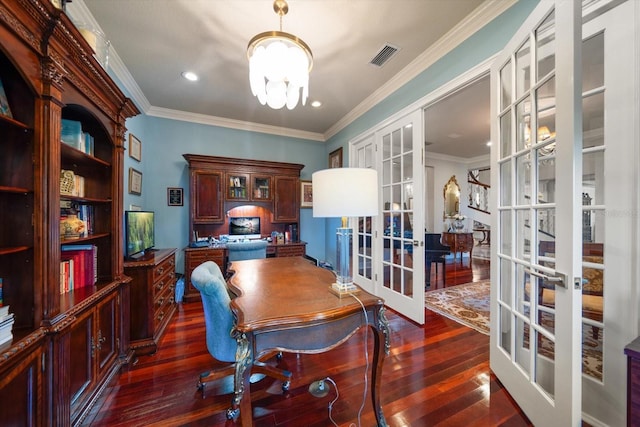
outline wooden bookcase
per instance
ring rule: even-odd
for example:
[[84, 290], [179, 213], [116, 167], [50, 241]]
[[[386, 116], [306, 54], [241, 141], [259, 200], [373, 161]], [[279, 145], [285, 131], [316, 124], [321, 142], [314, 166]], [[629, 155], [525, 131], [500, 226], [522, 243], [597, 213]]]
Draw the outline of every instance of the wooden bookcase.
[[[4, 208], [0, 220], [0, 271], [4, 303], [14, 315], [13, 340], [0, 349], [0, 401], [14, 403], [0, 406], [0, 420], [6, 425], [75, 425], [81, 422], [106, 384], [132, 356], [129, 344], [129, 278], [123, 274], [122, 229], [123, 152], [126, 119], [140, 112], [123, 94], [96, 60], [90, 47], [64, 13], [45, 0], [0, 0], [0, 78], [13, 117], [0, 116], [0, 202]], [[94, 282], [61, 294], [61, 245], [82, 245], [96, 248]], [[69, 203], [92, 212], [89, 233], [66, 241], [60, 235], [61, 205]], [[62, 118], [81, 122], [82, 131], [94, 137], [94, 149], [88, 154], [60, 142]], [[61, 195], [61, 170], [69, 170], [84, 178], [84, 193], [80, 195]]]

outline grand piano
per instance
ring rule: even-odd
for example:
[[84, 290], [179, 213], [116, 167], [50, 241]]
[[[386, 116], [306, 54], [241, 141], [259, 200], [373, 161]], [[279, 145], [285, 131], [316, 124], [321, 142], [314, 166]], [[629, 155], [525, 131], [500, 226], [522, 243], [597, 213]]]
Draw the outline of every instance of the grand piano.
[[438, 263], [442, 263], [443, 285], [446, 277], [445, 268], [445, 256], [450, 254], [451, 250], [450, 246], [441, 243], [441, 233], [425, 233], [425, 260], [426, 280], [425, 289], [429, 287], [430, 289], [431, 269], [431, 264], [436, 262], [436, 279], [438, 274]]

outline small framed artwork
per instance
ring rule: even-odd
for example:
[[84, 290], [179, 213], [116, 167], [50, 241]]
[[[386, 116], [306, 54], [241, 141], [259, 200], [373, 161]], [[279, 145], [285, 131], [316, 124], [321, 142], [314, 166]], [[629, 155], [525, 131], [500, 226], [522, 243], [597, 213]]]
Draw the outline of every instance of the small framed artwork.
[[139, 162], [141, 161], [141, 141], [136, 137], [133, 134], [129, 133], [129, 157], [130, 157]]
[[300, 203], [301, 208], [313, 208], [313, 203], [312, 182], [310, 181], [301, 181], [301, 205]]
[[183, 188], [171, 187], [167, 187], [167, 200], [168, 206], [183, 206]]
[[329, 168], [341, 168], [342, 166], [343, 158], [342, 151], [342, 147], [340, 147], [329, 154]]
[[129, 168], [129, 194], [137, 195], [141, 195], [142, 183], [142, 172], [139, 171], [133, 168]]

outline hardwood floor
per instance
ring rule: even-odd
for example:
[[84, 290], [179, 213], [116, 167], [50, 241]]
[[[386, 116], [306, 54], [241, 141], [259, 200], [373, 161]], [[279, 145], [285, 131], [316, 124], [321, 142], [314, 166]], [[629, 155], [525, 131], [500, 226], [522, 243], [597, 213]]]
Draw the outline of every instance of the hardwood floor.
[[[419, 326], [388, 309], [391, 336], [391, 353], [385, 360], [381, 392], [381, 400], [388, 426], [526, 426], [530, 423], [489, 369], [489, 337], [427, 310], [425, 326]], [[213, 366], [213, 360], [206, 350], [204, 325], [201, 303], [181, 304], [155, 355], [140, 357], [136, 365], [122, 374], [103, 396], [86, 419], [84, 425], [99, 426], [183, 426], [230, 426], [235, 424], [225, 419], [225, 412], [230, 404], [230, 395], [217, 396], [210, 390], [203, 399], [196, 387], [198, 375]], [[253, 417], [255, 426], [329, 426], [328, 405], [336, 396], [333, 385], [328, 396], [318, 399], [309, 394], [308, 387], [311, 382], [328, 376], [338, 384], [339, 398], [333, 406], [332, 415], [338, 425], [374, 425], [375, 419], [368, 395], [359, 418], [366, 383], [364, 354], [365, 332], [361, 330], [339, 347], [321, 354], [285, 354], [281, 363], [294, 373], [290, 391], [283, 396], [280, 382], [267, 378], [252, 385]], [[447, 285], [489, 277], [488, 262], [474, 260], [470, 269], [466, 259], [465, 266], [447, 264]], [[369, 361], [372, 356], [372, 339], [368, 339]]]

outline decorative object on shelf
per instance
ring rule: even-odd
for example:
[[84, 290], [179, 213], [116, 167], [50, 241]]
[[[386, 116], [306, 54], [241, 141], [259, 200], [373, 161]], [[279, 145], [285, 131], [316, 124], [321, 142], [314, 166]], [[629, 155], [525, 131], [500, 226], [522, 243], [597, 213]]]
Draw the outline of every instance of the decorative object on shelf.
[[78, 239], [86, 235], [86, 223], [78, 218], [77, 214], [73, 213], [74, 214], [69, 214], [65, 217], [61, 218], [60, 225], [60, 236], [62, 240]]
[[60, 173], [60, 195], [73, 195], [75, 182], [75, 175], [73, 171], [67, 170], [62, 169]]
[[342, 152], [342, 147], [340, 147], [329, 154], [329, 168], [341, 168], [342, 166], [343, 159]]
[[130, 157], [139, 162], [141, 161], [141, 141], [136, 137], [133, 134], [129, 133], [129, 157]]
[[167, 200], [168, 206], [183, 206], [183, 188], [169, 187], [167, 189]]
[[282, 17], [288, 13], [288, 3], [284, 0], [274, 0], [273, 9], [280, 18], [280, 31], [269, 31], [258, 34], [250, 40], [247, 49], [247, 55], [250, 67], [250, 82], [252, 93], [262, 105], [266, 104], [273, 109], [279, 109], [285, 106], [290, 110], [296, 107], [300, 98], [300, 90], [302, 90], [302, 105], [305, 105], [308, 97], [309, 74], [313, 65], [313, 55], [308, 45], [298, 37], [282, 31]]
[[133, 168], [129, 168], [129, 193], [135, 195], [141, 195], [142, 187], [142, 172], [139, 171]]
[[12, 118], [12, 114], [4, 88], [1, 78], [0, 80], [0, 115], [6, 116]]
[[461, 214], [457, 214], [452, 217], [453, 221], [453, 227], [454, 231], [461, 231], [465, 228], [465, 224], [464, 221], [466, 220], [466, 216], [465, 216]]
[[108, 65], [110, 42], [101, 31], [86, 23], [82, 22], [73, 22], [83, 37], [87, 42], [94, 52], [94, 57], [106, 71]]
[[313, 189], [311, 181], [301, 181], [301, 193], [300, 202], [301, 200], [300, 207], [303, 208], [313, 208]]
[[337, 282], [332, 285], [332, 291], [341, 297], [359, 290], [352, 282], [352, 238], [353, 230], [348, 228], [347, 217], [374, 216], [378, 214], [378, 198], [377, 171], [373, 169], [359, 168], [330, 168], [313, 173], [312, 177], [313, 193], [314, 197], [313, 212], [313, 217], [342, 217], [342, 224], [336, 234], [336, 246]]

